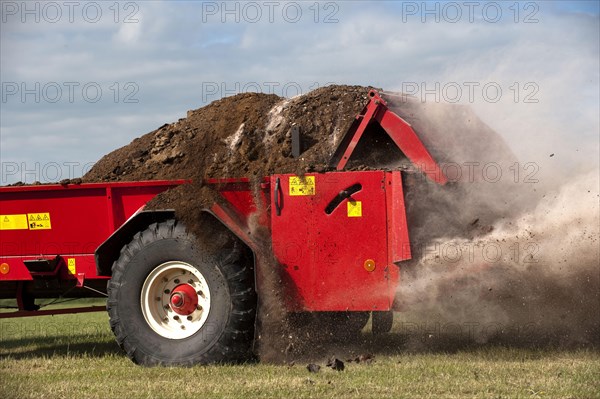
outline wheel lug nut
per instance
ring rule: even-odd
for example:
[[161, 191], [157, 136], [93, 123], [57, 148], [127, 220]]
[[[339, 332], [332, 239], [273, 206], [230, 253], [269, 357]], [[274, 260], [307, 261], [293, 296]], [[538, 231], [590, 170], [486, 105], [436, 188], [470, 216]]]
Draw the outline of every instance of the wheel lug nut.
[[176, 315], [172, 318], [175, 320], [179, 320], [179, 316]]
[[166, 316], [163, 320], [163, 321], [168, 323], [169, 322], [169, 318], [167, 317]]
[[192, 279], [190, 279], [186, 282], [188, 282], [188, 284], [193, 285], [194, 283]]
[[199, 305], [195, 308], [199, 311], [201, 311], [203, 309], [201, 305]]
[[170, 290], [169, 289], [165, 289], [164, 292], [165, 294], [169, 294], [170, 292]]
[[197, 290], [197, 295], [202, 296], [203, 296], [203, 293], [200, 289], [198, 292]]
[[179, 284], [180, 282], [180, 280], [179, 279], [175, 279], [174, 282], [175, 284]]
[[192, 316], [190, 314], [188, 317], [187, 315], [187, 320], [190, 321], [192, 320]]

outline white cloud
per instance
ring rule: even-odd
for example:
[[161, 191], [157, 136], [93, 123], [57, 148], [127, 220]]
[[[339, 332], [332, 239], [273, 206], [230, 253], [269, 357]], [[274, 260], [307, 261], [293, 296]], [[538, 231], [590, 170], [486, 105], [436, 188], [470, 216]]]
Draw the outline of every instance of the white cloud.
[[[42, 89], [47, 82], [78, 82], [74, 101], [69, 103], [66, 91], [58, 104], [46, 101], [42, 92], [38, 103], [30, 93], [21, 101], [21, 92], [7, 97], [1, 104], [0, 156], [2, 162], [23, 160], [56, 161], [77, 158], [82, 162], [93, 162], [105, 153], [162, 124], [184, 116], [186, 111], [200, 106], [250, 82], [256, 82], [266, 90], [276, 82], [275, 91], [278, 95], [286, 84], [297, 83], [304, 90], [330, 82], [381, 86], [389, 90], [400, 90], [406, 82], [423, 82], [427, 84], [471, 81], [500, 83], [505, 93], [500, 103], [492, 104], [479, 99], [472, 104], [487, 122], [506, 136], [527, 157], [544, 155], [559, 143], [586, 143], [587, 153], [597, 151], [599, 91], [598, 13], [557, 13], [546, 3], [539, 3], [538, 24], [514, 23], [510, 14], [497, 23], [487, 23], [480, 17], [472, 23], [464, 19], [456, 23], [422, 23], [419, 16], [407, 16], [398, 2], [338, 2], [338, 10], [320, 8], [319, 23], [314, 23], [314, 11], [308, 8], [312, 3], [303, 3], [303, 19], [296, 23], [287, 22], [279, 10], [272, 23], [265, 18], [256, 23], [241, 22], [221, 22], [223, 14], [208, 14], [200, 2], [140, 2], [137, 9], [124, 9], [126, 3], [119, 3], [118, 24], [109, 3], [102, 3], [103, 19], [91, 24], [81, 17], [58, 23], [21, 23], [18, 17], [1, 24], [0, 74], [3, 83], [23, 83], [31, 89], [37, 81]], [[538, 85], [539, 104], [509, 101], [510, 86], [516, 82], [522, 85], [531, 81]], [[91, 81], [102, 88], [102, 98], [96, 103], [86, 101], [80, 89]], [[324, 24], [323, 19], [333, 11], [339, 23]], [[138, 103], [124, 103], [124, 98], [134, 92]], [[219, 91], [208, 96], [206, 85], [217, 85]], [[133, 11], [138, 23], [122, 23]], [[575, 152], [568, 147], [570, 162], [575, 163]], [[38, 146], [40, 136], [53, 138]], [[124, 90], [128, 83], [138, 90]]]
[[132, 45], [137, 43], [142, 35], [142, 22], [132, 24], [122, 24], [114, 37], [114, 41], [128, 45]]

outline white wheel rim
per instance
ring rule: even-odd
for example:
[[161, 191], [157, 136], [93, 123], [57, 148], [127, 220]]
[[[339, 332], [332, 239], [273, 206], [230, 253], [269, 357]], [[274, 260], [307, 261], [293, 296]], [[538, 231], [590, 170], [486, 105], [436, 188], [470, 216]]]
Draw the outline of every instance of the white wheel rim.
[[[183, 339], [191, 336], [200, 330], [206, 321], [210, 308], [210, 291], [204, 276], [194, 267], [187, 263], [178, 261], [170, 261], [157, 266], [148, 276], [144, 282], [141, 292], [141, 307], [144, 318], [150, 327], [158, 334], [169, 339]], [[198, 306], [190, 315], [182, 315], [175, 312], [171, 305], [171, 294], [175, 288], [183, 284], [189, 284], [197, 294]]]

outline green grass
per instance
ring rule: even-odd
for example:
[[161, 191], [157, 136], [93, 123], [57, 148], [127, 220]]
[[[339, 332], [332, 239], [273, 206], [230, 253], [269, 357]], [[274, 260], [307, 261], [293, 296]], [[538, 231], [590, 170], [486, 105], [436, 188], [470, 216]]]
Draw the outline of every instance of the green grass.
[[366, 338], [364, 344], [349, 351], [356, 354], [367, 350], [376, 355], [372, 364], [346, 363], [346, 371], [338, 372], [323, 366], [319, 373], [308, 373], [305, 362], [288, 365], [251, 364], [236, 366], [199, 366], [191, 368], [145, 368], [134, 365], [119, 350], [110, 331], [106, 313], [95, 313], [0, 320], [0, 398], [185, 398], [189, 397], [274, 398], [461, 398], [465, 397], [498, 398], [600, 398], [600, 357], [596, 350], [523, 349], [494, 346], [467, 347], [446, 353], [440, 351], [408, 353], [402, 349], [402, 339], [394, 333], [379, 339]]

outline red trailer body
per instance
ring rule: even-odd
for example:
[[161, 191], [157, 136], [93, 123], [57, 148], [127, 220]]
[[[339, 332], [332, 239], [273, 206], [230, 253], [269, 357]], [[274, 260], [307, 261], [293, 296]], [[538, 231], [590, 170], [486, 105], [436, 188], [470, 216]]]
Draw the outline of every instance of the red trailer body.
[[[401, 171], [342, 171], [361, 137], [374, 123], [384, 129], [409, 160], [433, 181], [444, 185], [446, 178], [410, 126], [386, 108], [386, 102], [374, 91], [370, 91], [370, 100], [342, 140], [332, 159], [333, 172], [298, 175], [275, 174], [264, 179], [256, 192], [248, 179], [210, 179], [205, 182], [221, 196], [209, 209], [198, 209], [198, 214], [208, 215], [252, 253], [254, 265], [243, 264], [239, 245], [224, 250], [222, 258], [207, 255], [178, 221], [173, 210], [145, 211], [144, 207], [155, 195], [181, 184], [187, 184], [185, 180], [0, 187], [0, 298], [17, 298], [20, 310], [29, 316], [36, 309], [35, 298], [90, 294], [108, 295], [107, 306], [117, 340], [133, 360], [142, 364], [192, 364], [243, 358], [247, 350], [234, 343], [252, 334], [257, 300], [250, 290], [260, 293], [266, 283], [258, 271], [268, 269], [275, 273], [288, 312], [333, 312], [361, 317], [346, 316], [347, 327], [358, 323], [359, 331], [372, 311], [375, 330], [375, 315], [390, 314], [399, 279], [399, 263], [411, 257]], [[184, 355], [181, 348], [172, 344], [184, 339], [191, 346]], [[257, 281], [249, 282], [250, 272]]]
[[148, 201], [161, 192], [185, 182], [186, 181], [163, 181], [51, 185], [0, 187], [0, 266], [0, 282], [9, 281], [30, 281], [37, 277], [56, 277], [60, 279], [74, 280], [78, 277], [87, 279], [108, 278], [97, 274], [94, 253], [98, 247], [119, 227], [136, 212], [142, 209]]
[[[264, 209], [271, 209], [259, 223], [271, 230], [273, 252], [286, 282], [286, 306], [293, 311], [356, 311], [387, 310], [391, 308], [398, 281], [398, 268], [395, 263], [411, 258], [400, 172], [369, 171], [365, 172], [336, 172], [304, 175], [274, 175], [262, 184]], [[26, 282], [55, 280], [76, 283], [81, 287], [111, 277], [97, 268], [94, 254], [102, 243], [157, 194], [186, 181], [163, 181], [0, 187], [0, 217], [2, 224], [0, 231], [0, 295], [5, 298], [15, 298], [15, 291]], [[215, 180], [211, 183], [229, 205], [231, 214], [221, 221], [250, 242], [249, 218], [258, 212], [249, 182], [244, 179]], [[218, 204], [213, 208], [218, 218], [223, 209]], [[343, 197], [339, 195], [345, 190], [354, 190]], [[57, 295], [64, 288], [58, 286]]]

